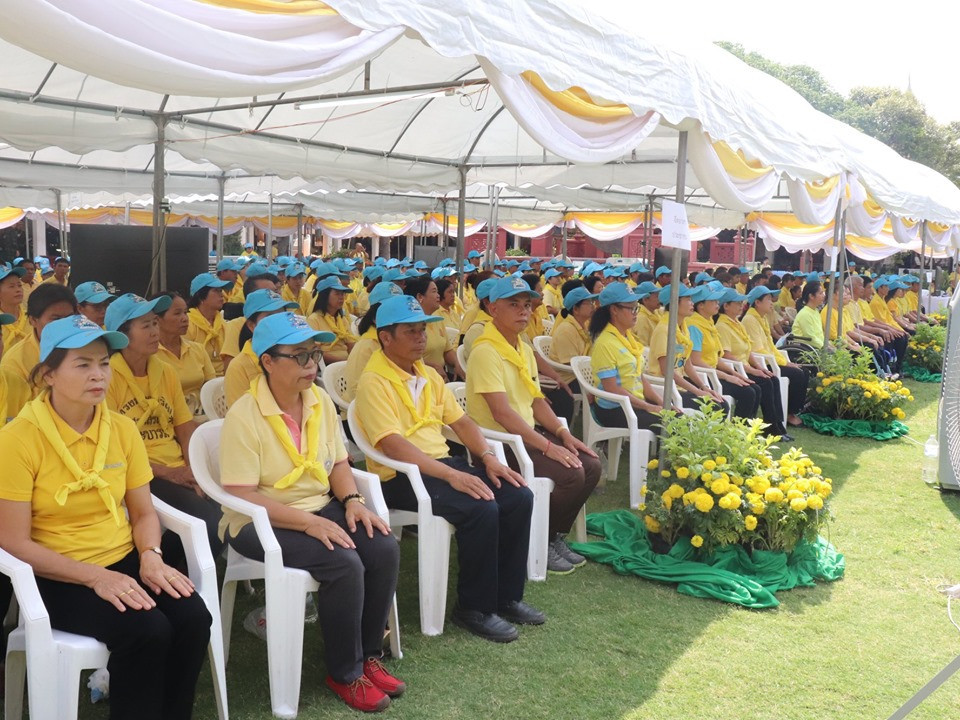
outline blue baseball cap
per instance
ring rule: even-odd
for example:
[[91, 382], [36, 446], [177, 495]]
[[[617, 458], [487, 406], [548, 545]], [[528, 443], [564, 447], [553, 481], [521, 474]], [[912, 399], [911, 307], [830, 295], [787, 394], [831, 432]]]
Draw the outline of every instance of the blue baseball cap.
[[392, 268], [385, 271], [382, 277], [383, 282], [393, 282], [397, 280], [405, 280], [404, 276], [405, 272], [396, 268]]
[[744, 266], [740, 266], [739, 269], [739, 273], [742, 274], [749, 274], [750, 270], [746, 267]]
[[75, 291], [75, 296], [78, 304], [88, 303], [96, 304], [105, 302], [115, 297], [99, 282], [91, 281], [80, 284]]
[[12, 267], [6, 264], [0, 264], [0, 281], [11, 275], [19, 277], [23, 277], [26, 271], [21, 267]]
[[466, 273], [474, 272], [478, 270], [477, 266], [474, 265], [466, 261], [465, 260], [462, 269], [463, 272]]
[[559, 267], [567, 269], [574, 269], [575, 265], [567, 259], [563, 261], [558, 261], [555, 263], [556, 267]]
[[402, 275], [400, 279], [405, 280], [415, 279], [420, 277], [420, 273], [416, 270], [411, 268], [405, 271]]
[[429, 269], [427, 263], [422, 260], [417, 260], [413, 265], [414, 270], [425, 270]]
[[695, 280], [695, 284], [699, 285], [711, 282], [714, 279], [707, 272], [701, 272], [696, 275]]
[[599, 294], [599, 301], [601, 306], [604, 307], [614, 304], [639, 302], [641, 298], [632, 292], [630, 288], [625, 283], [619, 282], [613, 282], [604, 287]]
[[499, 269], [495, 269], [492, 271], [496, 276], [501, 278], [506, 276], [505, 272]]
[[455, 259], [451, 258], [445, 258], [438, 263], [438, 267], [447, 267], [456, 265]]
[[663, 274], [672, 275], [672, 269], [665, 265], [660, 265], [662, 266], [657, 267], [655, 271], [655, 278], [659, 278]]
[[[672, 284], [663, 287], [659, 292], [659, 302], [665, 306], [669, 306]], [[688, 287], [682, 284], [679, 284], [678, 291], [678, 298], [690, 297], [698, 293], [697, 289]]]
[[347, 277], [344, 273], [332, 263], [321, 261], [317, 263], [314, 263], [313, 268], [317, 277], [325, 277], [333, 275], [340, 277]]
[[13, 267], [18, 267], [22, 265], [25, 261], [26, 263], [27, 259], [22, 257], [18, 257], [14, 259], [12, 263]]
[[216, 272], [227, 271], [235, 271], [239, 272], [243, 265], [231, 259], [224, 258], [217, 263], [216, 268]]
[[352, 294], [352, 289], [341, 284], [339, 276], [326, 276], [319, 280], [314, 289], [314, 294], [330, 289]]
[[251, 348], [258, 357], [277, 345], [295, 345], [308, 340], [324, 343], [332, 342], [337, 337], [334, 333], [316, 330], [309, 325], [304, 317], [290, 312], [284, 312], [268, 316], [260, 321], [254, 330], [251, 342]]
[[284, 300], [280, 294], [272, 290], [266, 289], [259, 289], [246, 296], [243, 308], [243, 316], [248, 319], [258, 312], [268, 312], [285, 309], [295, 309], [299, 307], [296, 302], [288, 301]]
[[249, 249], [249, 248], [253, 248], [253, 244], [251, 243], [246, 243], [245, 245], [244, 243], [244, 248]]
[[602, 265], [593, 261], [590, 261], [584, 265], [581, 269], [580, 274], [585, 277], [586, 277], [596, 272], [604, 270]]
[[725, 294], [725, 289], [715, 289], [706, 284], [694, 288], [695, 293], [691, 296], [695, 304], [701, 302], [715, 300], [719, 301]]
[[306, 268], [303, 264], [298, 262], [290, 263], [286, 268], [286, 278], [301, 276], [306, 274]]
[[104, 330], [82, 315], [74, 315], [53, 321], [45, 326], [41, 333], [39, 361], [43, 362], [55, 348], [74, 349], [83, 347], [97, 340], [104, 340], [110, 350], [119, 350], [127, 346], [129, 342], [128, 338], [122, 333], [113, 331]]
[[642, 262], [635, 262], [628, 267], [628, 273], [643, 273], [648, 272], [647, 266]]
[[385, 266], [386, 264], [386, 260], [383, 256], [379, 256], [374, 259], [374, 264], [380, 266]]
[[807, 274], [805, 281], [808, 282], [820, 282], [821, 277], [819, 272], [814, 271]]
[[604, 277], [624, 277], [626, 273], [620, 266], [605, 266], [603, 272]]
[[69, 257], [65, 256], [56, 256], [53, 264], [61, 263], [71, 264]]
[[275, 262], [281, 267], [285, 267], [290, 264], [294, 263], [294, 259], [290, 256], [285, 255], [281, 255], [276, 258]]
[[400, 264], [400, 260], [395, 258], [391, 258], [386, 261], [386, 268], [397, 268]]
[[379, 282], [372, 290], [369, 295], [369, 302], [370, 306], [380, 303], [391, 297], [405, 294], [396, 283], [388, 282]]
[[368, 267], [363, 270], [363, 277], [368, 280], [372, 278], [380, 279], [384, 276], [385, 271], [383, 267], [378, 265], [374, 265]]
[[534, 271], [529, 261], [524, 261], [519, 265], [518, 270], [525, 273]]
[[141, 317], [152, 312], [157, 313], [166, 311], [172, 305], [172, 297], [163, 295], [149, 301], [133, 293], [127, 293], [116, 298], [107, 308], [104, 321], [105, 328], [110, 331], [117, 331], [127, 321]]
[[190, 287], [190, 295], [193, 296], [205, 288], [216, 288], [220, 289], [231, 286], [232, 282], [221, 280], [209, 271], [195, 276], [191, 282]]
[[746, 302], [747, 296], [738, 292], [733, 288], [725, 288], [724, 294], [720, 299], [721, 304], [732, 302]]
[[492, 289], [498, 280], [498, 278], [491, 277], [484, 280], [479, 283], [476, 288], [475, 292], [477, 299], [489, 299]]
[[443, 321], [441, 316], [425, 314], [419, 302], [412, 296], [403, 295], [389, 298], [382, 301], [376, 313], [376, 325], [378, 329], [398, 324], [429, 323]]
[[437, 280], [449, 277], [457, 273], [454, 269], [447, 267], [437, 267], [432, 270], [430, 274], [432, 279]]
[[271, 273], [266, 264], [261, 262], [256, 262], [251, 264], [247, 270], [247, 278], [252, 278]]
[[589, 293], [584, 287], [580, 286], [570, 291], [563, 299], [563, 306], [568, 312], [572, 311], [574, 307], [582, 301], [596, 299], [600, 295], [596, 293]]
[[530, 288], [529, 284], [520, 277], [504, 277], [496, 280], [490, 291], [490, 299], [492, 302], [522, 294], [527, 294], [534, 298], [541, 298], [540, 294]]
[[409, 267], [413, 265], [413, 261], [409, 256], [405, 256], [400, 262], [400, 266], [403, 267]]
[[768, 295], [776, 294], [779, 292], [761, 285], [752, 289], [747, 293], [746, 298], [747, 302], [752, 305], [757, 301]]
[[554, 277], [562, 276], [562, 272], [557, 270], [553, 268], [549, 268], [544, 274], [545, 279], [549, 280]]
[[469, 259], [478, 259], [482, 257], [482, 255], [479, 251], [475, 250], [471, 250], [473, 251], [468, 252], [467, 257]]
[[660, 292], [661, 288], [651, 281], [643, 281], [632, 291], [640, 300], [642, 300], [648, 297], [652, 294], [657, 294]]

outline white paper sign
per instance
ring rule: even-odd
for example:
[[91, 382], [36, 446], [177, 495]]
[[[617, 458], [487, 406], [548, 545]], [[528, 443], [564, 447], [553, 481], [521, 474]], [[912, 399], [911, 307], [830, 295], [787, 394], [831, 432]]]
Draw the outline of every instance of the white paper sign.
[[684, 204], [664, 199], [662, 203], [662, 222], [661, 226], [662, 236], [662, 246], [677, 248], [690, 251], [691, 245], [689, 226]]

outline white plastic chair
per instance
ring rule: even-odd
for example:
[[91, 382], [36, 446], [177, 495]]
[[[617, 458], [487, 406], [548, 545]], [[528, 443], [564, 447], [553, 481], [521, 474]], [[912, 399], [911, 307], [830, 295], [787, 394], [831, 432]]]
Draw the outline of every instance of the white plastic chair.
[[[220, 436], [223, 420], [205, 423], [193, 433], [189, 447], [190, 463], [197, 481], [204, 493], [227, 508], [251, 518], [264, 553], [264, 561], [260, 562], [243, 556], [228, 545], [227, 562], [221, 597], [221, 614], [223, 618], [223, 649], [228, 660], [237, 582], [258, 579], [265, 580], [268, 671], [272, 712], [278, 718], [295, 718], [298, 713], [302, 666], [302, 656], [306, 593], [316, 591], [319, 585], [307, 571], [283, 566], [282, 552], [271, 525], [266, 509], [230, 494], [220, 486]], [[365, 472], [353, 470], [354, 479], [360, 492], [367, 498], [368, 506], [386, 520], [386, 508], [377, 478]], [[402, 658], [395, 598], [389, 620], [391, 653], [397, 658]]]
[[227, 409], [224, 388], [224, 377], [216, 377], [204, 383], [200, 391], [200, 399], [204, 414], [210, 420], [222, 419], [226, 415]]
[[349, 404], [343, 397], [347, 387], [345, 373], [347, 361], [339, 361], [330, 364], [325, 367], [323, 371], [322, 378], [323, 387], [341, 412], [341, 416], [345, 415]]
[[457, 346], [459, 339], [459, 329], [445, 326], [445, 331], [447, 343], [449, 345]]
[[467, 371], [467, 362], [466, 349], [464, 345], [459, 345], [456, 350], [457, 356], [459, 363], [465, 374]]
[[388, 513], [390, 526], [398, 539], [403, 525], [418, 525], [418, 571], [421, 632], [426, 636], [442, 635], [445, 618], [450, 542], [455, 528], [445, 520], [433, 514], [431, 499], [424, 486], [420, 469], [416, 465], [393, 460], [374, 448], [357, 419], [356, 402], [351, 402], [348, 411], [348, 423], [355, 442], [368, 460], [372, 460], [407, 476], [418, 502], [418, 511], [390, 509]]
[[715, 369], [701, 366], [692, 366], [703, 382], [715, 392], [721, 395], [727, 403], [728, 407], [728, 419], [731, 418], [735, 403], [731, 395], [723, 395], [723, 389], [718, 375]]
[[[528, 579], [535, 581], [542, 581], [546, 579], [547, 569], [547, 553], [549, 542], [549, 496], [554, 487], [554, 482], [548, 478], [535, 476], [533, 464], [520, 437], [516, 435], [492, 430], [478, 425], [482, 434], [487, 440], [494, 441], [510, 448], [517, 460], [520, 472], [534, 496], [528, 551], [527, 572]], [[452, 382], [447, 384], [458, 403], [466, 411], [466, 384], [462, 382]], [[505, 456], [500, 461], [505, 462]]]
[[751, 358], [757, 360], [762, 363], [764, 367], [775, 375], [779, 383], [783, 415], [783, 421], [784, 427], [788, 427], [788, 419], [789, 411], [788, 407], [789, 397], [789, 378], [782, 375], [779, 365], [773, 355], [751, 352]]
[[[19, 625], [9, 636], [6, 655], [4, 717], [9, 720], [22, 718], [24, 681], [28, 686], [29, 713], [31, 720], [77, 720], [81, 670], [107, 667], [109, 652], [105, 645], [94, 638], [52, 629], [30, 565], [0, 550], [0, 572], [11, 578], [19, 611]], [[163, 527], [177, 534], [181, 539], [187, 558], [189, 575], [212, 617], [210, 642], [208, 650], [219, 719], [229, 718], [225, 674], [225, 653], [222, 640], [221, 617], [218, 605], [216, 568], [210, 551], [205, 524], [153, 497], [153, 503]]]
[[[534, 337], [532, 343], [535, 350], [542, 359], [555, 370], [564, 373], [571, 373], [572, 370], [570, 366], [554, 360], [550, 357], [550, 353], [552, 346], [552, 337], [546, 335]], [[580, 408], [582, 397], [582, 393], [578, 393], [573, 395], [574, 405], [574, 410], [573, 419], [575, 420]]]
[[[648, 430], [639, 428], [636, 414], [628, 397], [608, 392], [593, 384], [593, 374], [591, 358], [587, 356], [578, 356], [571, 359], [571, 367], [584, 393], [583, 424], [586, 444], [592, 448], [602, 440], [608, 440], [608, 476], [615, 480], [618, 470], [623, 438], [628, 439], [630, 446], [629, 453], [629, 481], [630, 507], [635, 508], [644, 502], [646, 491], [646, 478], [650, 447], [655, 441], [655, 434]], [[588, 394], [618, 404], [623, 410], [627, 423], [627, 428], [601, 426], [595, 419], [587, 403]]]

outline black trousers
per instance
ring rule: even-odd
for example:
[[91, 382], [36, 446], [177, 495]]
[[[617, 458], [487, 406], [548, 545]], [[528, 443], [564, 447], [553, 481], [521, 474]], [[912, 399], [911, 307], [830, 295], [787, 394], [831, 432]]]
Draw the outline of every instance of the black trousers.
[[[373, 539], [368, 537], [362, 525], [358, 525], [357, 531], [351, 535], [357, 549], [347, 549], [335, 544], [331, 551], [321, 541], [299, 531], [273, 528], [282, 552], [285, 566], [305, 570], [319, 583], [318, 600], [318, 619], [324, 642], [324, 653], [328, 672], [336, 682], [349, 684], [361, 676], [364, 658], [381, 656], [384, 631], [395, 592], [399, 565], [399, 545], [392, 535], [385, 536], [375, 530]], [[228, 539], [229, 545], [247, 558], [263, 561], [263, 551], [252, 523], [243, 527], [237, 535]], [[316, 514], [346, 528], [345, 508], [339, 501], [333, 500]]]
[[[617, 406], [613, 408], [604, 408], [595, 403], [592, 407], [597, 422], [604, 427], [627, 427], [626, 417], [621, 407]], [[659, 425], [661, 421], [659, 416], [641, 409], [633, 408], [636, 415], [639, 429], [644, 429], [659, 433]]]
[[769, 378], [751, 377], [760, 392], [760, 408], [763, 419], [770, 426], [766, 432], [777, 434], [782, 434], [786, 432], [783, 417], [783, 407], [779, 379], [775, 377]]
[[[557, 416], [566, 420], [568, 424], [572, 423], [574, 404], [574, 400], [572, 396], [566, 392], [563, 388], [558, 387], [551, 390], [545, 390], [544, 395], [549, 402], [553, 411]], [[571, 385], [571, 389], [575, 394], [578, 390]]]
[[896, 353], [896, 360], [893, 367], [893, 371], [897, 373], [902, 373], [902, 365], [906, 355], [909, 336], [905, 335], [902, 337], [896, 337], [885, 345]]
[[789, 379], [788, 400], [788, 413], [792, 414], [796, 414], [800, 412], [806, 403], [807, 391], [809, 380], [809, 376], [806, 370], [801, 367], [780, 366], [780, 370], [781, 374]]
[[218, 558], [224, 548], [224, 543], [219, 536], [219, 525], [222, 514], [221, 506], [207, 497], [201, 497], [192, 489], [169, 481], [164, 479], [155, 477], [150, 484], [151, 493], [176, 509], [204, 521], [206, 527], [212, 555], [214, 559]]
[[735, 416], [748, 419], [756, 417], [760, 405], [761, 397], [761, 390], [756, 384], [743, 386], [721, 379], [722, 394], [727, 395], [732, 397], [734, 401], [733, 413]]
[[[703, 399], [699, 396], [686, 390], [678, 389], [682, 402], [683, 407], [689, 409], [700, 410], [699, 402]], [[710, 398], [710, 402], [722, 409], [725, 413], [729, 411], [729, 406], [727, 402], [717, 403], [715, 399]]]
[[[37, 586], [49, 614], [52, 628], [93, 637], [107, 645], [111, 654], [107, 668], [110, 674], [110, 720], [186, 720], [192, 716], [197, 679], [209, 644], [211, 617], [198, 593], [179, 600], [163, 593], [155, 597], [157, 604], [152, 610], [119, 610], [85, 586], [37, 577]], [[134, 551], [107, 568], [127, 575], [140, 582], [138, 553]]]
[[[527, 487], [518, 488], [507, 482], [501, 482], [501, 488], [493, 487], [483, 470], [473, 468], [462, 458], [446, 458], [439, 461], [457, 470], [475, 475], [482, 480], [494, 491], [494, 501], [478, 500], [456, 490], [439, 478], [423, 475], [423, 483], [431, 498], [433, 513], [455, 526], [459, 563], [457, 590], [459, 607], [493, 614], [504, 604], [523, 599], [533, 500], [533, 492]], [[386, 503], [391, 508], [415, 511], [418, 504], [408, 478], [401, 473], [381, 485]]]

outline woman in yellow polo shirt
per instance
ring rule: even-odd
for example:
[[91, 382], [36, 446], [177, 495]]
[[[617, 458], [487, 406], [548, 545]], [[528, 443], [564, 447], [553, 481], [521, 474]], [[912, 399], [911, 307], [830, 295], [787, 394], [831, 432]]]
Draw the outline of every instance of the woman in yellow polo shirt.
[[307, 318], [308, 322], [315, 330], [333, 333], [336, 338], [331, 342], [322, 344], [324, 362], [329, 363], [346, 360], [358, 339], [351, 331], [348, 317], [343, 309], [346, 294], [354, 292], [349, 288], [341, 284], [339, 276], [329, 275], [319, 280], [314, 290], [315, 300], [312, 313]]
[[349, 402], [355, 398], [358, 383], [370, 358], [380, 347], [376, 326], [376, 314], [382, 302], [391, 297], [405, 294], [394, 282], [380, 282], [374, 286], [369, 294], [369, 308], [358, 324], [358, 330], [360, 337], [347, 359], [344, 375], [346, 387], [342, 398]]
[[32, 566], [42, 598], [54, 629], [93, 637], [105, 643], [110, 651], [110, 717], [119, 719], [186, 720], [192, 716], [196, 683], [209, 643], [211, 617], [188, 576], [164, 562], [160, 525], [150, 498], [151, 469], [135, 423], [108, 410], [103, 402], [111, 374], [109, 353], [127, 344], [121, 333], [107, 332], [80, 315], [48, 323], [42, 334], [36, 376], [46, 389], [0, 432], [0, 456], [5, 466], [0, 492], [0, 547]]
[[633, 290], [640, 298], [637, 316], [633, 330], [639, 341], [646, 346], [648, 346], [654, 330], [660, 319], [659, 287], [650, 281], [643, 281]]
[[445, 326], [459, 330], [463, 317], [463, 313], [457, 308], [456, 281], [448, 277], [436, 279], [437, 291], [440, 297], [440, 306], [435, 314], [443, 317]]
[[[447, 340], [446, 323], [428, 323], [427, 328], [427, 345], [422, 360], [436, 370], [443, 377], [447, 377], [446, 366], [454, 367], [457, 377], [463, 377], [464, 373], [460, 367], [456, 355], [456, 341]], [[440, 307], [440, 296], [435, 281], [428, 275], [421, 275], [420, 277], [408, 280], [405, 285], [404, 294], [415, 297], [427, 315], [435, 315]]]
[[203, 347], [185, 337], [189, 324], [187, 304], [178, 292], [165, 294], [171, 298], [171, 304], [167, 310], [157, 311], [160, 342], [158, 357], [175, 369], [188, 407], [196, 415], [201, 414], [200, 390], [204, 383], [216, 377], [215, 371], [209, 356]]
[[[227, 491], [266, 509], [281, 548], [285, 566], [306, 570], [320, 583], [318, 608], [327, 672], [326, 684], [351, 707], [369, 712], [383, 709], [406, 688], [381, 662], [383, 635], [396, 586], [400, 549], [385, 523], [365, 506], [365, 499], [357, 491], [340, 432], [337, 412], [328, 395], [314, 385], [321, 351], [317, 343], [329, 341], [329, 333], [313, 330], [302, 316], [281, 312], [262, 319], [254, 330], [251, 346], [264, 371], [226, 414], [221, 439], [221, 482]], [[243, 517], [227, 512], [223, 523], [227, 541], [239, 554], [262, 561], [264, 554], [254, 529]]]
[[[27, 382], [6, 369], [0, 368], [0, 428], [15, 417], [23, 406], [31, 399], [32, 393]], [[0, 312], [0, 326], [5, 326], [13, 322], [12, 316]], [[3, 355], [4, 347], [2, 337], [0, 337], [0, 359]]]
[[224, 341], [224, 323], [221, 311], [225, 302], [223, 290], [232, 284], [219, 279], [211, 273], [201, 273], [191, 280], [188, 317], [189, 321], [187, 339], [199, 343], [209, 355], [217, 376], [223, 376], [224, 368], [220, 354]]
[[[651, 429], [660, 422], [657, 414], [662, 408], [662, 397], [642, 376], [644, 368], [643, 347], [632, 331], [635, 322], [639, 296], [631, 291], [625, 283], [611, 283], [599, 295], [599, 307], [592, 315], [589, 328], [592, 341], [591, 364], [596, 382], [604, 391], [629, 397], [640, 428]], [[598, 422], [607, 427], [627, 427], [626, 415], [620, 405], [603, 398], [595, 398], [594, 412]], [[581, 292], [590, 297], [582, 287], [568, 293], [568, 298], [575, 293]]]
[[186, 403], [175, 369], [158, 358], [160, 342], [158, 313], [169, 309], [172, 299], [164, 294], [150, 302], [130, 292], [114, 300], [108, 308], [105, 320], [106, 330], [123, 333], [130, 342], [110, 359], [112, 372], [106, 398], [107, 406], [115, 412], [134, 420], [146, 447], [154, 479], [151, 486], [152, 493], [174, 507], [203, 520], [206, 524], [212, 553], [216, 558], [223, 548], [217, 534], [217, 528], [222, 514], [218, 505], [202, 495], [186, 459], [186, 448], [197, 425]]
[[13, 318], [10, 322], [4, 325], [0, 331], [0, 337], [6, 347], [11, 347], [32, 332], [23, 307], [24, 292], [22, 278], [26, 271], [21, 267], [13, 267], [0, 263], [0, 312]]
[[[569, 365], [572, 358], [578, 356], [586, 356], [591, 355], [592, 339], [589, 333], [589, 324], [597, 308], [598, 295], [589, 293], [580, 284], [572, 288], [563, 299], [563, 305], [553, 330], [549, 358], [558, 363]], [[559, 376], [569, 385], [574, 393], [580, 393], [580, 387], [573, 372], [558, 371]]]

